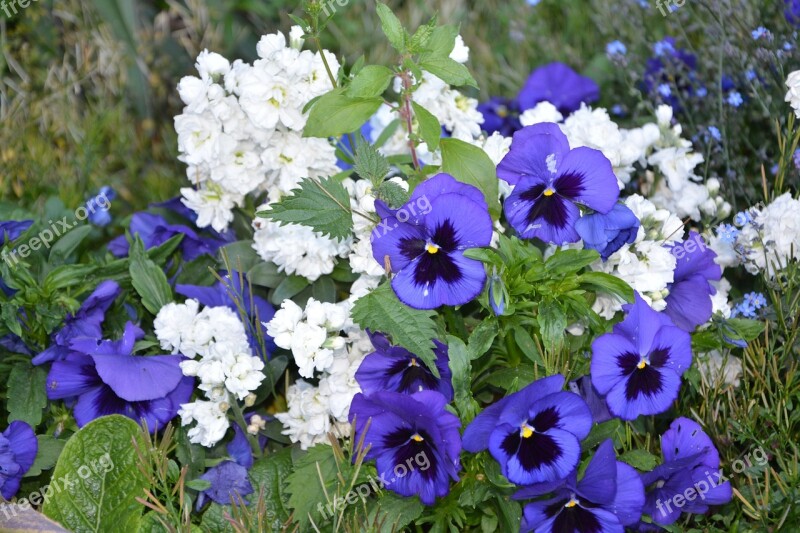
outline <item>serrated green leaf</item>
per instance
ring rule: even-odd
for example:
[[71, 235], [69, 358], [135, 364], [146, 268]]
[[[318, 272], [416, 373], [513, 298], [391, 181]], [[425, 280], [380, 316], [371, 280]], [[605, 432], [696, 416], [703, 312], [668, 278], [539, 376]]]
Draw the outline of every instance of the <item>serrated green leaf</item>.
[[292, 472], [286, 478], [286, 490], [289, 494], [288, 505], [294, 512], [294, 518], [298, 525], [300, 531], [308, 531], [310, 522], [321, 523], [321, 517], [317, 504], [321, 503], [323, 508], [328, 502], [328, 496], [338, 494], [334, 487], [338, 484], [337, 477], [338, 470], [331, 445], [319, 444], [311, 448], [295, 462]]
[[647, 472], [653, 469], [660, 462], [659, 458], [643, 449], [635, 449], [624, 453], [618, 457], [619, 460], [626, 463], [643, 472]]
[[377, 149], [366, 142], [360, 134], [355, 138], [356, 146], [353, 169], [359, 176], [370, 181], [373, 185], [382, 183], [389, 170], [389, 165], [385, 157], [377, 151]]
[[419, 134], [423, 141], [427, 144], [429, 151], [434, 151], [438, 148], [441, 137], [441, 126], [437, 118], [425, 108], [417, 103], [413, 101], [411, 103], [419, 125]]
[[377, 97], [367, 98], [356, 98], [347, 96], [337, 89], [325, 94], [314, 103], [310, 110], [306, 125], [303, 131], [303, 137], [335, 137], [358, 130], [378, 109], [383, 102], [382, 98]]
[[390, 69], [381, 65], [368, 65], [359, 71], [353, 79], [347, 89], [346, 96], [353, 98], [369, 98], [381, 96], [388, 87], [394, 75]]
[[459, 33], [459, 26], [450, 24], [439, 26], [434, 29], [426, 45], [427, 49], [423, 57], [449, 57], [454, 48], [456, 38]]
[[420, 60], [419, 65], [422, 69], [438, 77], [446, 83], [453, 86], [469, 86], [477, 88], [477, 83], [469, 71], [466, 66], [448, 57], [438, 56], [428, 56]]
[[433, 318], [435, 312], [413, 309], [400, 302], [388, 281], [356, 301], [352, 311], [352, 319], [364, 329], [385, 333], [391, 336], [393, 342], [405, 348], [420, 358], [434, 375], [438, 378], [439, 374], [435, 363], [435, 359], [433, 339], [437, 336], [436, 325]]
[[28, 361], [16, 363], [12, 368], [7, 382], [8, 394], [7, 406], [8, 412], [8, 422], [19, 420], [26, 422], [34, 428], [42, 421], [43, 410], [47, 403], [46, 388], [47, 371], [43, 368], [38, 366], [32, 366]]
[[400, 21], [386, 4], [377, 3], [376, 8], [377, 13], [380, 19], [383, 32], [394, 49], [402, 53], [405, 49], [405, 31]]
[[286, 491], [287, 480], [293, 469], [291, 448], [284, 448], [279, 451], [272, 453], [266, 457], [255, 462], [249, 473], [255, 493], [258, 494], [261, 489], [264, 495], [267, 517], [272, 521], [271, 530], [279, 530], [281, 524], [288, 520], [290, 513], [288, 506], [289, 497]]
[[258, 212], [257, 216], [268, 218], [282, 224], [288, 224], [292, 223], [307, 226], [318, 232], [335, 239], [344, 240], [352, 233], [352, 213], [350, 207], [350, 196], [342, 184], [330, 178], [323, 178], [319, 180], [307, 178], [300, 183], [299, 188], [293, 190], [291, 195], [276, 203], [271, 204], [269, 210]]
[[373, 191], [376, 198], [381, 200], [388, 204], [392, 208], [398, 209], [409, 200], [410, 194], [396, 183], [389, 181], [384, 181]]
[[401, 531], [421, 516], [425, 507], [418, 498], [412, 498], [399, 496], [391, 492], [384, 492], [375, 502], [369, 514], [369, 522], [373, 524], [380, 524], [379, 533], [395, 533]]
[[449, 367], [452, 377], [452, 384], [454, 391], [454, 402], [460, 419], [464, 425], [469, 424], [475, 417], [479, 409], [477, 403], [474, 399], [471, 389], [471, 359], [467, 347], [461, 339], [451, 335], [447, 335]]
[[[109, 531], [137, 531], [144, 508], [135, 498], [142, 495], [148, 483], [137, 467], [137, 458], [132, 440], [141, 432], [139, 426], [132, 420], [120, 415], [111, 415], [94, 420], [72, 436], [65, 446], [56, 464], [51, 483], [54, 492], [44, 504], [43, 513], [76, 533], [101, 533]], [[53, 487], [54, 482], [58, 484], [59, 490]]]
[[441, 171], [450, 174], [460, 181], [475, 186], [483, 193], [493, 219], [498, 219], [500, 215], [499, 191], [495, 165], [489, 157], [482, 149], [460, 140], [452, 138], [441, 139], [442, 164]]
[[137, 238], [136, 242], [130, 248], [130, 264], [129, 271], [132, 285], [141, 298], [143, 306], [154, 315], [164, 306], [173, 301], [172, 291], [164, 271], [145, 255], [143, 249], [141, 241]]

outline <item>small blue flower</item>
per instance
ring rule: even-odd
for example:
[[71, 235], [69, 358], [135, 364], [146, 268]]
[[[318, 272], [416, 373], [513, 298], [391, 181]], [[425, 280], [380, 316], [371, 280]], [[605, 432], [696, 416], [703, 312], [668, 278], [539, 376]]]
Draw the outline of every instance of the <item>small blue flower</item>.
[[675, 52], [674, 43], [667, 39], [665, 39], [655, 43], [653, 46], [653, 51], [656, 56], [659, 57], [669, 54], [671, 55]]
[[606, 53], [609, 57], [620, 56], [625, 56], [627, 52], [627, 48], [622, 42], [618, 40], [614, 40], [606, 45]]
[[745, 76], [748, 81], [752, 81], [756, 79], [757, 77], [756, 73], [753, 69], [749, 69], [745, 72]]
[[92, 197], [86, 202], [85, 207], [88, 213], [88, 218], [91, 224], [101, 227], [108, 225], [112, 219], [110, 212], [110, 203], [116, 196], [115, 190], [108, 186], [103, 186], [98, 194]]
[[789, 51], [793, 49], [792, 43], [786, 42], [783, 44], [783, 48], [785, 51]]
[[666, 98], [667, 98], [672, 95], [671, 94], [671, 89], [669, 85], [670, 84], [665, 83], [658, 85], [658, 91], [660, 95]]
[[743, 99], [741, 95], [738, 91], [733, 91], [729, 93], [726, 100], [728, 104], [734, 107], [739, 107], [743, 103]]
[[531, 6], [535, 6], [539, 4], [541, 0], [526, 0], [527, 4]]
[[752, 216], [749, 211], [741, 211], [735, 215], [734, 220], [734, 224], [739, 227], [741, 227], [753, 221]]
[[721, 141], [721, 134], [718, 128], [714, 126], [709, 126], [708, 129], [709, 133], [713, 139], [717, 141]]
[[770, 167], [770, 171], [773, 176], [778, 174], [779, 166], [778, 164], [774, 164]]
[[718, 226], [716, 230], [717, 236], [722, 242], [729, 244], [734, 244], [740, 232], [737, 228], [732, 225], [723, 223]]
[[793, 154], [792, 158], [793, 158], [794, 167], [800, 169], [800, 149], [797, 149]]
[[753, 40], [757, 40], [763, 37], [770, 39], [770, 32], [764, 26], [760, 26], [754, 30], [753, 29], [751, 33]]
[[695, 92], [696, 96], [700, 98], [704, 98], [707, 94], [708, 90], [704, 87], [699, 87]]
[[623, 116], [625, 113], [623, 106], [619, 104], [615, 104], [610, 109], [612, 114], [616, 116]]
[[744, 300], [748, 302], [756, 309], [761, 309], [767, 305], [767, 301], [765, 296], [761, 293], [754, 292], [750, 292], [745, 295]]
[[746, 300], [743, 300], [732, 309], [731, 316], [733, 318], [739, 317], [752, 318], [756, 318], [756, 309], [754, 305], [750, 302]]

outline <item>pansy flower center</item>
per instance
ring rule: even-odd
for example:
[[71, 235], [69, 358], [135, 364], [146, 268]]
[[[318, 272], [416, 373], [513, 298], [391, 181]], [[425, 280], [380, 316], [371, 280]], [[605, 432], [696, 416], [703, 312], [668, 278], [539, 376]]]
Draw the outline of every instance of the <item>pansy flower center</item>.
[[421, 442], [425, 439], [417, 433], [415, 433], [409, 438], [412, 440], [416, 442]]
[[428, 242], [425, 247], [426, 251], [430, 254], [435, 254], [439, 251], [440, 247], [436, 244], [429, 242]]
[[574, 494], [572, 494], [569, 501], [563, 506], [566, 508], [571, 508], [575, 506], [579, 503]]
[[543, 191], [543, 195], [547, 197], [552, 196], [555, 192], [555, 191], [552, 187], [548, 187]]
[[641, 370], [645, 368], [646, 366], [650, 364], [649, 360], [647, 358], [643, 357], [642, 357], [637, 365], [637, 368]]
[[527, 423], [523, 423], [521, 427], [520, 434], [521, 438], [529, 438], [535, 433], [535, 429]]
[[411, 358], [411, 359], [408, 366], [419, 366], [417, 361], [416, 358]]

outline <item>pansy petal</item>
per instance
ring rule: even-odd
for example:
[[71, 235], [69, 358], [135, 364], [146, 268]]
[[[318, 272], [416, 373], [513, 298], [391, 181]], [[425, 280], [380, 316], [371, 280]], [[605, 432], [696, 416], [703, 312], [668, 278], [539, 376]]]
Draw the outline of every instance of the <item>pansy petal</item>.
[[573, 433], [559, 429], [552, 429], [545, 433], [532, 433], [528, 438], [521, 435], [520, 428], [502, 424], [490, 436], [489, 450], [501, 466], [502, 472], [513, 484], [526, 485], [546, 481], [554, 481], [567, 476], [577, 465], [580, 454], [580, 443]]
[[643, 379], [634, 375], [616, 384], [609, 392], [606, 399], [611, 412], [624, 420], [633, 420], [640, 415], [654, 415], [666, 411], [677, 397], [680, 387], [680, 377], [673, 371], [669, 369], [655, 369], [648, 365], [643, 369], [636, 372], [648, 372], [647, 377]]
[[518, 185], [521, 179], [525, 179], [535, 184], [547, 184], [556, 174], [556, 170], [564, 156], [569, 150], [568, 141], [557, 125], [550, 123], [544, 123], [525, 127], [514, 134], [511, 146], [509, 151], [497, 166], [497, 176], [511, 185]]
[[544, 189], [543, 185], [535, 183], [525, 177], [504, 202], [504, 211], [507, 219], [521, 237], [527, 239], [538, 238], [545, 242], [556, 244], [562, 244], [579, 241], [579, 236], [574, 226], [580, 215], [579, 209], [571, 201], [557, 195], [545, 196], [541, 193]]
[[92, 359], [83, 355], [75, 355], [63, 361], [57, 361], [53, 363], [47, 378], [47, 397], [52, 400], [68, 398], [78, 396], [101, 384], [100, 379], [96, 372]]
[[608, 213], [615, 205], [619, 197], [619, 189], [617, 180], [610, 162], [599, 150], [586, 147], [578, 147], [566, 154], [558, 169], [558, 177], [553, 184], [557, 194], [587, 206], [601, 213]]
[[[484, 195], [477, 187], [459, 181], [449, 174], [440, 173], [427, 179], [416, 186], [409, 200], [404, 207], [412, 217], [417, 214], [426, 215], [431, 212], [431, 204], [440, 197], [447, 194], [458, 194], [474, 202], [486, 212], [488, 209]], [[410, 206], [414, 206], [413, 210]]]
[[691, 336], [685, 331], [679, 328], [672, 326], [667, 326], [660, 329], [653, 339], [650, 355], [650, 359], [652, 364], [671, 369], [680, 376], [691, 366], [692, 362]]
[[609, 509], [617, 516], [621, 524], [628, 526], [638, 522], [641, 516], [642, 508], [645, 502], [645, 495], [643, 483], [637, 471], [632, 467], [622, 462], [616, 461], [616, 490], [612, 504]]
[[694, 457], [698, 454], [702, 454], [698, 460], [712, 468], [717, 468], [719, 464], [719, 455], [711, 439], [697, 422], [685, 417], [679, 417], [672, 422], [669, 429], [665, 431], [661, 438], [662, 453], [666, 462], [689, 457]]
[[522, 520], [520, 528], [520, 533], [527, 533], [532, 532], [541, 533], [545, 533], [553, 531], [553, 523], [558, 515], [548, 511], [554, 504], [560, 504], [564, 501], [561, 497], [547, 500], [537, 501], [528, 504], [524, 507]]
[[32, 466], [38, 451], [38, 441], [34, 431], [30, 425], [22, 421], [16, 421], [11, 422], [3, 434], [7, 438], [14, 453], [15, 461], [19, 466], [22, 473], [27, 472]]
[[164, 397], [176, 387], [183, 376], [180, 366], [181, 356], [164, 355], [160, 356], [102, 355], [93, 355], [97, 372], [104, 382], [121, 398], [127, 401], [138, 401], [151, 400]]
[[409, 223], [401, 223], [397, 218], [391, 217], [382, 220], [371, 233], [370, 239], [374, 259], [382, 266], [386, 265], [388, 257], [392, 272], [397, 272], [403, 269], [416, 257], [423, 253], [426, 237], [423, 226], [416, 226]]
[[[478, 296], [483, 289], [486, 279], [485, 267], [482, 262], [464, 257], [460, 251], [448, 254], [445, 267], [422, 264], [425, 260], [418, 258], [393, 277], [392, 286], [399, 299], [405, 304], [418, 309], [433, 309], [443, 305], [459, 305], [469, 302]], [[429, 276], [420, 272], [427, 272], [432, 268], [446, 269], [447, 277], [443, 278], [435, 275]]]
[[672, 320], [676, 326], [687, 332], [693, 332], [696, 327], [708, 321], [712, 314], [712, 307], [711, 288], [707, 280], [699, 275], [693, 275], [670, 285], [668, 296], [665, 298], [667, 306], [664, 311]]
[[637, 354], [637, 348], [624, 336], [612, 333], [608, 333], [596, 338], [592, 344], [591, 375], [592, 383], [599, 394], [606, 395], [610, 389], [622, 380], [626, 373], [624, 367], [620, 366], [620, 359], [631, 354]]
[[586, 468], [584, 475], [577, 486], [577, 492], [582, 499], [586, 499], [596, 504], [607, 505], [612, 502], [617, 489], [616, 471], [616, 455], [612, 440], [608, 439], [600, 445]]
[[613, 332], [630, 338], [636, 346], [638, 354], [646, 354], [650, 352], [653, 339], [660, 328], [664, 326], [674, 326], [670, 318], [664, 313], [657, 312], [651, 308], [638, 292], [634, 290], [634, 303], [622, 305], [625, 315], [625, 320], [614, 325]]

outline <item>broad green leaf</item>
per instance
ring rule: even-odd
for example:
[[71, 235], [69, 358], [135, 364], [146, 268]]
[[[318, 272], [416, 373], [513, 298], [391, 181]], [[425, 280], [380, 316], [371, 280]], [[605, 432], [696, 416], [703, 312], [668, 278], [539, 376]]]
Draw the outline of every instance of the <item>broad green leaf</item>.
[[546, 350], [551, 349], [556, 350], [562, 345], [566, 328], [568, 325], [566, 315], [558, 302], [541, 302], [539, 306], [537, 319], [544, 346]]
[[516, 326], [513, 330], [514, 339], [517, 345], [523, 353], [529, 360], [538, 365], [544, 367], [544, 364], [541, 353], [529, 333], [521, 326]]
[[273, 288], [277, 287], [286, 276], [286, 275], [278, 271], [278, 267], [274, 263], [268, 262], [261, 262], [252, 267], [247, 274], [247, 279], [251, 284], [266, 287]]
[[346, 96], [353, 98], [368, 98], [381, 96], [388, 87], [394, 75], [390, 69], [381, 65], [368, 65], [358, 72], [347, 89]]
[[614, 418], [599, 424], [594, 424], [589, 434], [581, 444], [581, 447], [583, 451], [589, 450], [606, 439], [611, 438], [613, 439], [617, 432], [622, 426], [620, 419]]
[[148, 484], [137, 466], [137, 458], [133, 442], [141, 430], [133, 420], [120, 415], [111, 415], [94, 420], [71, 437], [61, 453], [52, 476], [51, 485], [53, 493], [43, 506], [43, 513], [76, 533], [104, 533], [110, 531], [137, 531], [144, 508], [135, 498], [142, 495]]
[[474, 419], [478, 411], [478, 405], [472, 394], [471, 387], [471, 367], [470, 356], [466, 346], [460, 338], [450, 335], [447, 336], [449, 366], [452, 376], [452, 384], [454, 391], [454, 402], [460, 418], [463, 424], [466, 425]]
[[154, 315], [164, 306], [173, 301], [172, 291], [164, 271], [144, 254], [141, 242], [138, 238], [131, 248], [131, 252], [129, 272], [132, 284], [137, 293], [141, 296], [143, 306]]
[[358, 130], [378, 109], [383, 102], [382, 98], [378, 97], [366, 98], [356, 98], [347, 96], [337, 89], [326, 94], [317, 100], [311, 109], [303, 133], [303, 137], [335, 137]]
[[49, 264], [54, 265], [62, 262], [73, 252], [74, 252], [83, 240], [92, 230], [92, 226], [88, 225], [84, 225], [75, 228], [60, 237], [50, 250], [49, 259]]
[[288, 499], [288, 505], [294, 512], [294, 518], [298, 525], [300, 531], [309, 531], [311, 519], [317, 524], [324, 521], [320, 515], [318, 503], [324, 508], [329, 502], [328, 497], [332, 498], [338, 491], [336, 491], [338, 470], [332, 447], [326, 444], [319, 444], [311, 448], [295, 462], [292, 472], [286, 476], [286, 490], [290, 495]]
[[388, 281], [356, 301], [352, 311], [352, 319], [364, 329], [368, 328], [372, 331], [385, 333], [391, 336], [393, 342], [407, 349], [412, 353], [418, 356], [435, 376], [440, 377], [435, 363], [435, 359], [433, 339], [437, 336], [436, 325], [433, 318], [435, 312], [413, 309], [400, 302]]
[[8, 392], [7, 408], [8, 412], [8, 422], [19, 420], [26, 422], [33, 427], [41, 423], [43, 410], [47, 403], [46, 388], [47, 371], [39, 366], [32, 366], [28, 361], [16, 363], [12, 368], [7, 382]]
[[383, 32], [386, 36], [393, 48], [402, 53], [405, 48], [405, 31], [400, 20], [398, 19], [387, 5], [378, 2], [376, 6], [377, 13], [380, 19]]
[[443, 25], [435, 28], [432, 33], [430, 38], [426, 44], [427, 52], [421, 57], [448, 57], [454, 48], [456, 38], [459, 33], [459, 29], [458, 25]]
[[438, 56], [431, 56], [420, 59], [419, 65], [422, 69], [433, 74], [441, 79], [446, 83], [453, 86], [469, 86], [477, 88], [477, 83], [470, 73], [466, 66], [448, 57]]
[[553, 274], [563, 274], [576, 272], [585, 267], [595, 262], [600, 257], [598, 252], [592, 250], [556, 249], [553, 255], [548, 258], [545, 262], [545, 270]]
[[99, 268], [90, 264], [69, 264], [56, 267], [48, 273], [44, 281], [44, 286], [47, 291], [53, 291], [70, 287], [86, 282], [88, 276], [94, 273]]
[[419, 133], [421, 138], [427, 145], [429, 150], [432, 152], [438, 148], [441, 137], [441, 126], [437, 118], [430, 112], [422, 106], [417, 103], [412, 101], [411, 103], [419, 125]]
[[482, 149], [460, 140], [452, 138], [441, 139], [442, 164], [441, 171], [450, 174], [460, 181], [475, 186], [483, 193], [493, 219], [498, 219], [500, 215], [500, 205], [498, 195], [498, 180], [495, 166], [489, 157]]
[[727, 319], [725, 324], [734, 330], [740, 338], [746, 341], [750, 341], [759, 336], [765, 327], [764, 322], [749, 319], [737, 318]]
[[299, 293], [309, 285], [309, 283], [307, 279], [301, 276], [290, 275], [283, 280], [273, 292], [270, 301], [275, 305], [280, 305], [283, 300], [290, 298]]
[[634, 296], [632, 288], [623, 280], [613, 275], [601, 272], [588, 272], [581, 275], [579, 278], [581, 288], [617, 295], [629, 302], [633, 301]]
[[403, 530], [422, 515], [425, 507], [418, 498], [403, 497], [391, 492], [385, 492], [376, 500], [369, 513], [369, 523], [374, 524], [380, 524], [379, 533], [395, 533]]
[[286, 447], [255, 462], [249, 473], [255, 494], [263, 490], [268, 518], [273, 522], [271, 526], [271, 530], [279, 530], [281, 524], [289, 518], [290, 512], [288, 508], [288, 495], [286, 491], [286, 482], [293, 469], [291, 448]]
[[647, 472], [651, 470], [660, 463], [659, 458], [643, 449], [635, 449], [624, 453], [618, 457], [619, 460], [628, 464], [641, 471]]
[[223, 247], [219, 251], [219, 257], [233, 270], [246, 272], [262, 261], [254, 249], [252, 240], [237, 241]]
[[269, 210], [257, 212], [257, 216], [268, 218], [282, 224], [288, 224], [292, 223], [307, 226], [318, 232], [335, 239], [344, 240], [352, 233], [352, 217], [349, 194], [342, 184], [330, 178], [323, 178], [319, 180], [307, 178], [300, 183], [299, 188], [293, 190], [291, 195], [283, 198], [280, 202], [271, 204]]
[[311, 285], [313, 298], [321, 302], [335, 303], [336, 299], [336, 287], [334, 282], [331, 277], [327, 276], [321, 277]]
[[54, 467], [67, 441], [57, 439], [49, 435], [37, 435], [38, 447], [36, 457], [33, 464], [23, 477], [34, 477], [39, 475], [44, 470], [49, 470]]
[[468, 340], [468, 350], [471, 360], [478, 359], [489, 351], [499, 331], [497, 320], [493, 318], [482, 320], [471, 333]]

